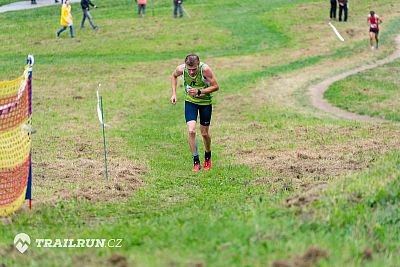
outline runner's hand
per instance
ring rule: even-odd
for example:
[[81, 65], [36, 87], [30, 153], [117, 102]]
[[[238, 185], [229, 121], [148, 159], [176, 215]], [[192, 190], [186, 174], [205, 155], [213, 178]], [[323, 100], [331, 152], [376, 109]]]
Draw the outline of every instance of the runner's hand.
[[175, 105], [177, 103], [177, 99], [176, 95], [172, 95], [170, 101], [171, 103]]
[[196, 97], [197, 95], [197, 89], [192, 88], [188, 90], [188, 94], [193, 97]]

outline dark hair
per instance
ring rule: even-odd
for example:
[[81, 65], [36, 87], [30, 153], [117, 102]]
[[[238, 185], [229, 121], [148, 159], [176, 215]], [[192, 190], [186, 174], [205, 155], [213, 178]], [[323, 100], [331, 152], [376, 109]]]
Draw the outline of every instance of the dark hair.
[[371, 18], [372, 17], [376, 14], [375, 13], [374, 11], [370, 11]]
[[190, 65], [188, 66], [193, 66], [199, 63], [200, 61], [199, 57], [195, 54], [190, 54], [186, 56], [185, 60], [185, 64]]

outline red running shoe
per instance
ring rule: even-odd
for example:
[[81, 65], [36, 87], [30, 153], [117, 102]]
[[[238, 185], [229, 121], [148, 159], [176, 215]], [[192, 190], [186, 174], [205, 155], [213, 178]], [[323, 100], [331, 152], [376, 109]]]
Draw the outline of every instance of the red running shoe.
[[209, 159], [204, 161], [204, 170], [206, 170], [206, 171], [211, 169], [212, 163], [211, 162], [211, 158]]
[[197, 171], [201, 170], [201, 164], [199, 163], [196, 164], [195, 163], [192, 169], [193, 172], [197, 172]]

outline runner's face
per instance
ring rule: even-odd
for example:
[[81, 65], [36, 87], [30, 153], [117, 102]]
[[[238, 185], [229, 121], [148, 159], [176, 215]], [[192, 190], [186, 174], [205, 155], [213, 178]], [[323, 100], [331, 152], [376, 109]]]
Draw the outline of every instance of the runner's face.
[[195, 77], [197, 75], [199, 68], [199, 64], [194, 65], [196, 66], [186, 66], [188, 73], [191, 77]]

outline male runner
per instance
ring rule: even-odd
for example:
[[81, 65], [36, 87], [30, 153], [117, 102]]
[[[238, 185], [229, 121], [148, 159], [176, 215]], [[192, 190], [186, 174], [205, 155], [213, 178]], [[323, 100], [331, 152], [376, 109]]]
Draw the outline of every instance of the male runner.
[[193, 158], [194, 165], [192, 171], [197, 171], [201, 169], [201, 165], [197, 149], [196, 148], [196, 125], [198, 113], [200, 116], [200, 131], [204, 141], [205, 149], [204, 170], [209, 170], [211, 167], [211, 137], [209, 130], [212, 112], [212, 93], [219, 89], [218, 83], [210, 67], [206, 64], [200, 61], [199, 57], [195, 54], [188, 54], [185, 59], [184, 64], [179, 65], [172, 74], [171, 81], [172, 91], [172, 95], [170, 100], [172, 104], [176, 104], [177, 100], [176, 91], [178, 77], [183, 75], [183, 80], [185, 92], [185, 117], [188, 129], [188, 138], [189, 144]]
[[379, 45], [379, 37], [378, 39], [379, 31], [379, 26], [382, 22], [382, 20], [374, 11], [370, 11], [370, 13], [367, 20], [369, 25], [370, 42], [371, 50], [374, 50], [373, 41], [374, 37], [376, 41], [376, 43], [375, 48], [378, 49]]

